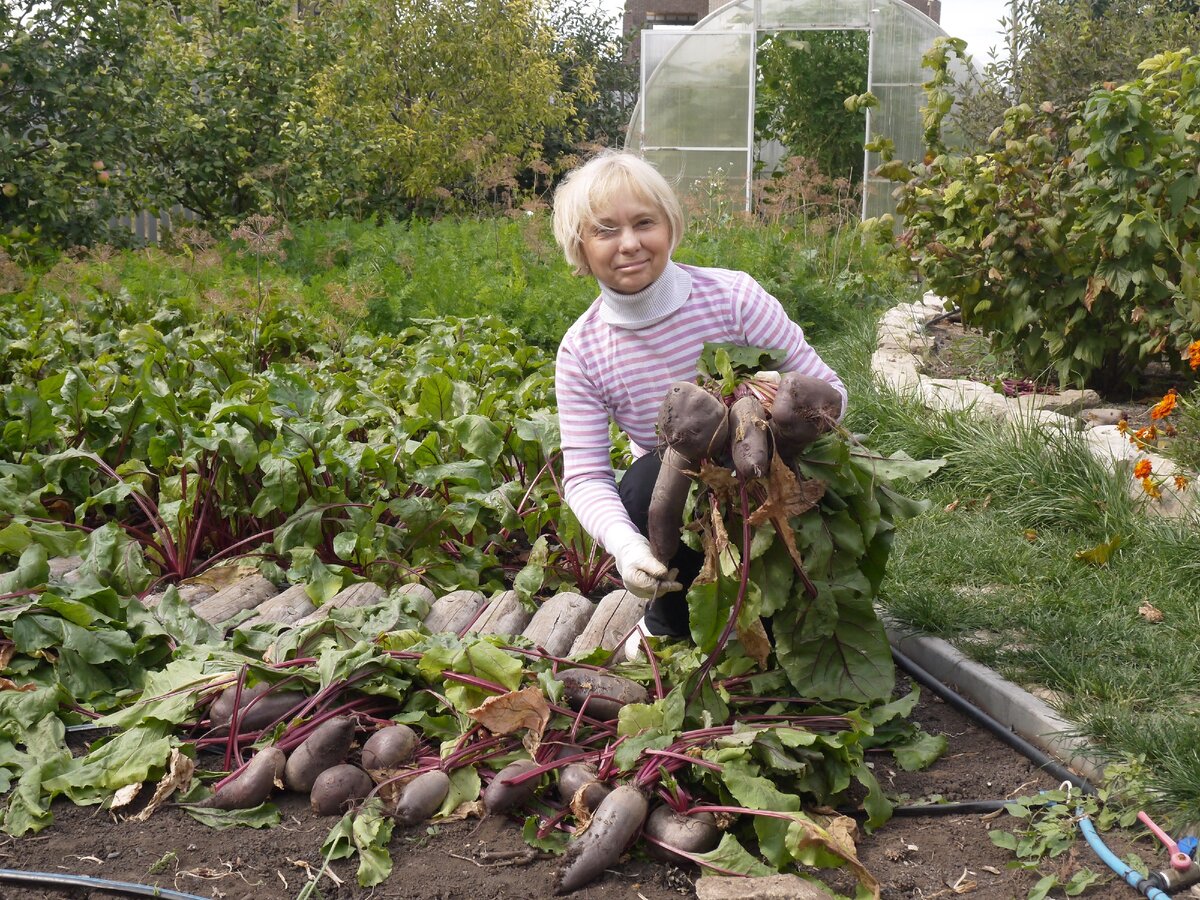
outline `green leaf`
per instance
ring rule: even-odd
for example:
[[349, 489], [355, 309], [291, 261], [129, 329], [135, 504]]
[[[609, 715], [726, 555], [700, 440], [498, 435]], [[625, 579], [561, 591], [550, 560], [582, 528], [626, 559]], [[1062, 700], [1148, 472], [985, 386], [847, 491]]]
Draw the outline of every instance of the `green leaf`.
[[223, 810], [198, 807], [181, 803], [181, 808], [190, 816], [205, 825], [218, 830], [222, 830], [233, 827], [270, 828], [280, 825], [281, 815], [278, 807], [269, 801], [248, 809]]
[[777, 874], [777, 870], [767, 866], [747, 851], [733, 834], [726, 832], [722, 837], [717, 849], [704, 854], [697, 854], [695, 858], [701, 864], [723, 874], [733, 874], [754, 877], [759, 877]]

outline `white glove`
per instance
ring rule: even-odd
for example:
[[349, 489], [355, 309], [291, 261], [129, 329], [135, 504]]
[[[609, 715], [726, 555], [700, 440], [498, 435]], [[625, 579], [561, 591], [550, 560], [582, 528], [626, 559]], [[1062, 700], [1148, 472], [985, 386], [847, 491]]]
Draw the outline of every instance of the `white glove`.
[[776, 370], [759, 370], [752, 375], [753, 380], [770, 383], [778, 386], [781, 380], [782, 374]]
[[641, 535], [636, 535], [612, 551], [619, 572], [624, 582], [626, 590], [643, 599], [655, 598], [672, 591], [682, 590], [681, 584], [675, 580], [677, 572], [669, 569], [652, 554], [648, 539]]

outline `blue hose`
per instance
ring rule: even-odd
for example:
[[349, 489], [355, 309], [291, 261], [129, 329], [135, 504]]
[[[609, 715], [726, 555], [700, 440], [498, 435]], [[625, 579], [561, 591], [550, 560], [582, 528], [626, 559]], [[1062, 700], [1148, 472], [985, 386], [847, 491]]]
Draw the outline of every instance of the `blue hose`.
[[1129, 866], [1112, 852], [1103, 842], [1097, 833], [1089, 816], [1084, 815], [1081, 808], [1076, 813], [1080, 816], [1079, 828], [1091, 848], [1110, 869], [1127, 883], [1151, 900], [1170, 900], [1169, 895], [1153, 885], [1145, 877]]
[[0, 882], [11, 882], [54, 887], [79, 887], [107, 892], [118, 893], [124, 896], [141, 896], [157, 898], [164, 900], [206, 900], [198, 895], [184, 893], [156, 886], [116, 881], [88, 876], [6, 869], [0, 869]]

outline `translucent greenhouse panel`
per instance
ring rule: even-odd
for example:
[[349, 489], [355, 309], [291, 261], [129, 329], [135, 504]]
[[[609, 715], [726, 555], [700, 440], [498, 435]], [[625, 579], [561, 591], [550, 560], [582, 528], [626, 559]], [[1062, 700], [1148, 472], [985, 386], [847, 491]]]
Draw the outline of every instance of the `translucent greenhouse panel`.
[[680, 42], [689, 36], [689, 32], [684, 32], [660, 30], [643, 31], [640, 61], [641, 69], [640, 79], [643, 84], [652, 77], [657, 68]]
[[746, 210], [747, 191], [746, 158], [745, 152], [727, 151], [648, 149], [643, 154], [674, 187], [690, 216], [702, 215], [717, 216]]
[[869, 18], [872, 5], [868, 0], [761, 0], [759, 28], [768, 30], [813, 28], [822, 29], [866, 29], [869, 25]]
[[877, 85], [898, 84], [920, 84], [932, 74], [921, 66], [921, 60], [936, 38], [944, 34], [939, 26], [927, 17], [904, 4], [889, 4], [878, 7], [873, 24], [875, 55], [872, 68], [872, 82]]
[[[881, 103], [871, 110], [868, 125], [868, 140], [884, 136], [894, 141], [896, 158], [907, 161], [922, 160], [925, 152], [921, 111], [925, 99], [921, 85], [876, 85], [872, 88]], [[882, 161], [878, 153], [868, 153], [866, 160], [868, 180], [863, 214], [869, 217], [893, 211], [894, 205], [889, 197], [893, 184], [869, 177]]]
[[697, 31], [709, 32], [718, 31], [742, 31], [753, 30], [755, 26], [755, 0], [740, 0], [740, 2], [727, 4], [702, 21], [695, 27]]
[[[641, 101], [641, 147], [646, 148], [685, 148], [730, 149], [739, 148], [747, 155], [750, 137], [748, 127], [751, 116], [751, 88], [752, 34], [692, 32], [670, 52], [643, 86]], [[643, 32], [644, 48], [654, 32]]]

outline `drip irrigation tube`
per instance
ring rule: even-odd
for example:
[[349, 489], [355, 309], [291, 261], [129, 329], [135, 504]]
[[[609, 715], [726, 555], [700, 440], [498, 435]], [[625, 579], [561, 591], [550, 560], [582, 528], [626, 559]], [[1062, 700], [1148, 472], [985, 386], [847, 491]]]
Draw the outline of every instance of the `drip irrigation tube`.
[[206, 900], [198, 895], [188, 894], [156, 886], [116, 881], [88, 876], [6, 869], [0, 869], [0, 882], [11, 882], [62, 889], [84, 888], [127, 896], [140, 896], [173, 900]]
[[1096, 794], [1096, 788], [1084, 778], [1068, 769], [1039, 748], [1012, 731], [1003, 724], [947, 686], [894, 646], [891, 653], [898, 666], [916, 681], [932, 690], [948, 704], [972, 718], [990, 733], [1024, 756], [1056, 780], [1068, 782], [1086, 794]]

